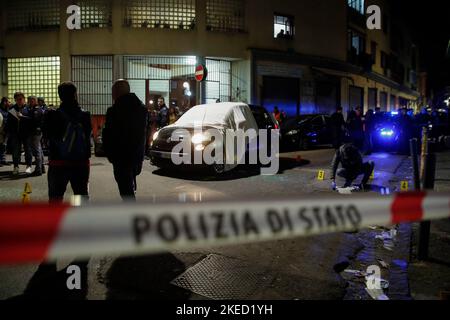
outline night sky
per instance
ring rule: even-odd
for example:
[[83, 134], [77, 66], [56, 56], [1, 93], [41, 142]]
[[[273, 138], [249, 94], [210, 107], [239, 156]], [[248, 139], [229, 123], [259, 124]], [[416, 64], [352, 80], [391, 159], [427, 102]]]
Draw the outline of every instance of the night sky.
[[428, 84], [429, 88], [436, 92], [450, 85], [450, 57], [445, 56], [450, 39], [450, 9], [447, 1], [437, 0], [431, 0], [424, 2], [419, 2], [408, 0], [391, 0], [395, 11], [409, 26], [413, 32], [415, 38], [420, 47], [420, 55], [421, 69], [428, 72]]

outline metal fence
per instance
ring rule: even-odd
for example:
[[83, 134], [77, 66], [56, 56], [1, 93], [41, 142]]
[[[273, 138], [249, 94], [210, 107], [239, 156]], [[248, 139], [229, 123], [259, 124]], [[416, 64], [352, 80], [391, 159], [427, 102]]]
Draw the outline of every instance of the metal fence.
[[90, 111], [92, 115], [105, 115], [107, 110], [112, 104], [112, 89], [111, 91], [113, 80], [113, 56], [72, 56], [72, 81], [78, 86], [78, 97], [80, 105], [86, 110]]

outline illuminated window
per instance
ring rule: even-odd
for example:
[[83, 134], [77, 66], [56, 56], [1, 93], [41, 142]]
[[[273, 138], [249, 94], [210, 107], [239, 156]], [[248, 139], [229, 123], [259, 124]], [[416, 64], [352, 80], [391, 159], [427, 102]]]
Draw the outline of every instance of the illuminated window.
[[106, 114], [107, 109], [112, 106], [112, 94], [113, 72], [113, 61], [112, 56], [72, 56], [72, 81], [77, 85], [78, 91], [78, 100], [82, 108], [88, 111], [93, 115], [102, 115]]
[[174, 29], [191, 30], [195, 28], [195, 6], [196, 0], [124, 0], [125, 14], [124, 25], [128, 27], [139, 28], [155, 28]]
[[7, 28], [10, 30], [37, 30], [59, 28], [60, 22], [60, 5], [58, 0], [16, 0], [14, 1], [8, 1], [6, 5], [7, 11]]
[[245, 0], [207, 0], [207, 30], [214, 31], [237, 32], [245, 32]]
[[59, 105], [59, 100], [57, 92], [57, 88], [60, 83], [60, 57], [55, 56], [53, 57], [16, 58], [8, 58], [8, 96], [13, 97], [15, 92], [19, 91], [23, 92], [26, 96], [32, 95], [45, 97], [47, 104], [56, 106]]
[[274, 16], [274, 38], [282, 38], [291, 39], [293, 38], [295, 34], [295, 30], [294, 17], [276, 14]]
[[99, 28], [112, 27], [112, 10], [111, 1], [107, 0], [80, 0], [75, 3], [81, 8], [81, 16], [82, 28], [99, 27]]
[[348, 0], [348, 6], [353, 9], [357, 11], [357, 12], [361, 14], [365, 14], [364, 0]]

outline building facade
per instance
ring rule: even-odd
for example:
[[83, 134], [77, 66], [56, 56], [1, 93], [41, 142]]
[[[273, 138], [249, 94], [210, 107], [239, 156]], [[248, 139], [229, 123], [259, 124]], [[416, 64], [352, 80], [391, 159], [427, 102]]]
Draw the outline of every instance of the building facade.
[[[111, 102], [111, 86], [114, 79], [124, 78], [129, 80], [133, 90], [150, 108], [158, 97], [164, 97], [169, 104], [184, 108], [203, 102], [238, 101], [263, 105], [271, 110], [277, 106], [290, 115], [313, 113], [330, 113], [339, 105], [347, 109], [362, 105], [367, 110], [378, 106], [387, 111], [403, 106], [415, 107], [419, 100], [418, 85], [418, 52], [406, 28], [391, 16], [387, 1], [377, 0], [266, 0], [19, 0], [2, 5], [0, 43], [1, 73], [1, 94], [11, 97], [16, 90], [46, 97], [49, 104], [58, 105], [56, 86], [60, 81], [72, 80], [79, 86], [79, 101], [100, 123]], [[367, 30], [365, 8], [372, 4], [378, 4], [382, 10], [383, 30]], [[81, 30], [70, 30], [66, 25], [71, 13], [66, 10], [73, 4], [81, 7]], [[208, 70], [206, 82], [195, 82], [195, 66], [204, 64]]]

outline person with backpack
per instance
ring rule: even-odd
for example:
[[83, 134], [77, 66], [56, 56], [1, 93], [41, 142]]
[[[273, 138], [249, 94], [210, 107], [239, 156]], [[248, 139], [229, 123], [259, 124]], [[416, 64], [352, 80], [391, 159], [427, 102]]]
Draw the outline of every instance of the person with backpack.
[[75, 195], [79, 195], [88, 198], [88, 187], [90, 171], [91, 143], [90, 138], [92, 129], [90, 113], [82, 110], [77, 101], [77, 88], [72, 82], [64, 82], [58, 86], [58, 93], [62, 102], [58, 110], [51, 110], [46, 114], [45, 127], [46, 135], [48, 139], [49, 147], [48, 189], [50, 202], [62, 202], [69, 181]]
[[114, 172], [114, 176], [118, 186], [120, 194], [123, 200], [128, 200], [135, 201], [137, 186], [136, 178], [142, 171], [143, 164], [145, 153], [148, 122], [148, 111], [144, 105], [135, 94], [130, 92], [130, 84], [125, 80], [118, 80], [113, 85], [112, 92], [114, 104], [107, 112], [105, 126], [103, 130], [102, 137], [105, 153], [109, 161], [113, 164]]
[[[363, 158], [358, 148], [353, 143], [346, 143], [337, 150], [332, 162], [331, 178], [332, 182], [332, 189], [337, 190], [336, 179], [336, 175], [345, 179], [344, 189], [350, 187], [355, 180], [361, 175], [364, 175], [360, 187], [363, 191], [369, 188], [367, 184], [373, 171], [374, 171], [375, 166], [374, 162], [363, 163]], [[341, 168], [338, 170], [340, 164]]]

